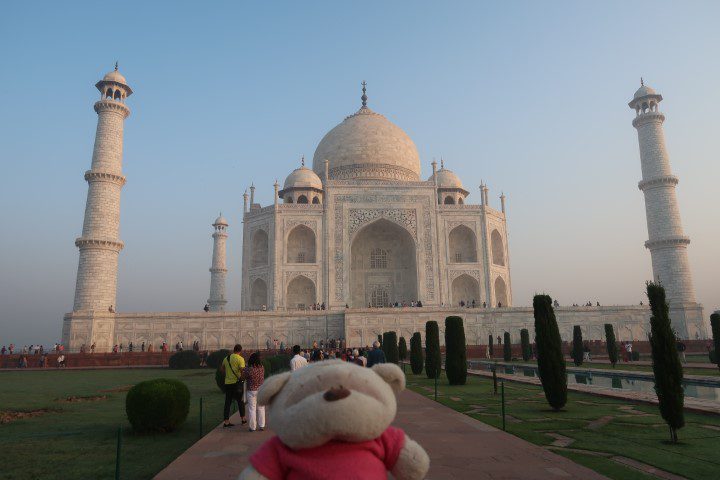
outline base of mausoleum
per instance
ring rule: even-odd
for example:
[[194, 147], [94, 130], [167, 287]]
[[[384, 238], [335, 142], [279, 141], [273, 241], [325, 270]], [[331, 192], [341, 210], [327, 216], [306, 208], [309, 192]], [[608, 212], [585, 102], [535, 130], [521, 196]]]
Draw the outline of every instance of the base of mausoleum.
[[[395, 331], [408, 340], [416, 330], [424, 335], [426, 321], [437, 320], [440, 327], [440, 341], [444, 343], [444, 318], [453, 315], [463, 317], [467, 345], [485, 345], [489, 335], [502, 336], [505, 331], [510, 332], [513, 343], [519, 343], [520, 330], [525, 327], [532, 333], [534, 329], [533, 309], [528, 307], [496, 308], [421, 308], [344, 309], [338, 310], [298, 311], [184, 312], [145, 312], [137, 313], [73, 312], [65, 315], [63, 325], [63, 343], [69, 351], [78, 352], [83, 344], [88, 348], [95, 342], [97, 352], [109, 352], [115, 344], [127, 346], [132, 342], [137, 350], [144, 341], [147, 348], [151, 343], [156, 351], [165, 341], [171, 350], [180, 341], [187, 349], [197, 340], [202, 349], [212, 350], [240, 343], [247, 349], [265, 349], [268, 340], [273, 344], [310, 346], [315, 341], [344, 338], [348, 346], [368, 346], [384, 332]], [[604, 324], [612, 323], [618, 341], [635, 340], [646, 340], [650, 327], [650, 311], [648, 306], [608, 306], [604, 307], [559, 307], [555, 309], [561, 336], [564, 341], [571, 341], [573, 326], [581, 325], [584, 340], [605, 340]], [[702, 306], [685, 312], [684, 324], [676, 328], [681, 338], [706, 339], [708, 331], [702, 317]]]

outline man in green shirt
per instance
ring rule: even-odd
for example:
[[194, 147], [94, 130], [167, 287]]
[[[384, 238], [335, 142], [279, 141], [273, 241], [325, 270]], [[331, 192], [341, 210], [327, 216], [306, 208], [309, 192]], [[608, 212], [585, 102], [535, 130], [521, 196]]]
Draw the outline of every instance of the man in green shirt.
[[242, 348], [241, 344], [236, 344], [233, 349], [233, 352], [224, 359], [221, 367], [225, 374], [225, 381], [224, 428], [228, 428], [235, 425], [229, 422], [230, 410], [233, 400], [237, 401], [238, 409], [240, 413], [242, 424], [246, 424], [245, 405], [242, 400], [243, 390], [243, 371], [245, 367], [245, 359], [241, 356]]

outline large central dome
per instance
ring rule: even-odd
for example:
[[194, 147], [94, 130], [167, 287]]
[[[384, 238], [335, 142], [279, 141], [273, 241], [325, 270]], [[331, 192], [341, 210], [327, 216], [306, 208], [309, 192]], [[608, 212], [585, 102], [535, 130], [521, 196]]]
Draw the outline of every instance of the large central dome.
[[334, 179], [375, 179], [403, 181], [420, 180], [420, 164], [418, 152], [414, 143], [403, 130], [381, 115], [363, 106], [355, 114], [351, 115], [325, 135], [316, 149], [313, 159], [313, 169], [321, 178], [324, 176], [325, 160], [329, 161], [329, 178]]

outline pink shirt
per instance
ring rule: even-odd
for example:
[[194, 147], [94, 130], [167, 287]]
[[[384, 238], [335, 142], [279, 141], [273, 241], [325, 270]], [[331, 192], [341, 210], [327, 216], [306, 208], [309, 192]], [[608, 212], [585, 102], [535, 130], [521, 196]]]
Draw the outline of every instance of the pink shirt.
[[279, 437], [275, 436], [263, 444], [250, 458], [251, 465], [261, 474], [271, 480], [329, 480], [338, 478], [339, 473], [344, 480], [358, 480], [387, 479], [387, 472], [394, 467], [405, 442], [405, 434], [401, 429], [389, 427], [376, 439], [356, 443], [337, 441], [331, 441], [321, 446], [307, 449], [293, 450], [283, 444]]

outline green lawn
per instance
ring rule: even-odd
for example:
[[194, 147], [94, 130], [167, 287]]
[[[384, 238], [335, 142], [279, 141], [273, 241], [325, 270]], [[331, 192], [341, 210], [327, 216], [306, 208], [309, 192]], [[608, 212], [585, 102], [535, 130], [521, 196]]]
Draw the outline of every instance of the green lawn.
[[[556, 440], [547, 433], [556, 433], [574, 440], [568, 449], [557, 452], [612, 478], [622, 480], [648, 477], [636, 470], [618, 463], [610, 457], [624, 456], [691, 479], [716, 478], [720, 467], [720, 416], [686, 413], [686, 427], [679, 431], [680, 444], [672, 445], [665, 443], [669, 436], [668, 429], [659, 415], [657, 407], [604, 398], [576, 392], [569, 392], [567, 406], [563, 412], [554, 412], [549, 409], [541, 387], [511, 382], [505, 382], [507, 431], [530, 442], [540, 445], [550, 445]], [[443, 375], [439, 382], [439, 402], [458, 411], [496, 427], [502, 428], [500, 395], [493, 395], [492, 380], [470, 375], [465, 386], [449, 386]], [[408, 375], [408, 388], [432, 397], [433, 381], [423, 376]], [[604, 416], [607, 423], [590, 425]]]
[[[122, 426], [123, 438], [121, 473], [123, 479], [149, 479], [199, 439], [199, 398], [203, 396], [204, 410], [204, 432], [208, 431], [222, 421], [222, 408], [224, 397], [215, 384], [213, 371], [204, 370], [133, 369], [129, 370], [68, 370], [0, 372], [0, 410], [4, 412], [49, 409], [47, 413], [31, 418], [19, 420], [0, 425], [0, 479], [72, 479], [76, 478], [99, 479], [114, 478], [117, 429]], [[170, 434], [142, 436], [133, 433], [126, 418], [124, 407], [127, 387], [144, 380], [163, 377], [180, 379], [191, 390], [191, 404], [188, 419], [182, 427]], [[63, 400], [70, 396], [80, 397], [104, 395], [108, 398], [91, 401], [68, 402]]]

